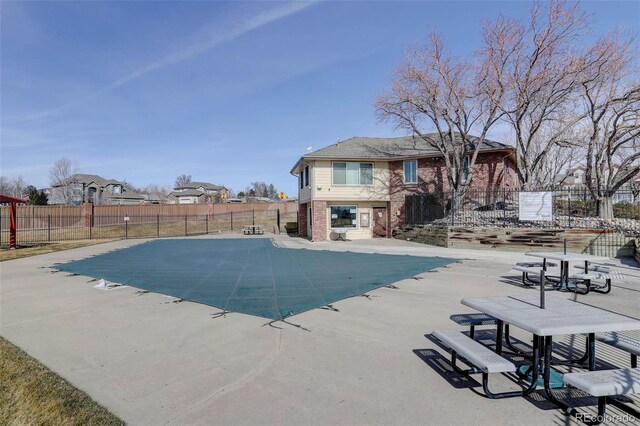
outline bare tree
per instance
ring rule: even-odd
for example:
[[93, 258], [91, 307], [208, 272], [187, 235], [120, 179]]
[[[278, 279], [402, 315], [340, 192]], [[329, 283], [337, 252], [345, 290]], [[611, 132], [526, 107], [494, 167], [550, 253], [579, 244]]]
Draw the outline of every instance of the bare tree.
[[580, 11], [577, 4], [555, 0], [549, 3], [535, 2], [531, 10], [530, 17], [526, 22], [502, 17], [484, 24], [485, 57], [493, 64], [493, 56], [507, 62], [499, 65], [503, 71], [499, 84], [505, 88], [507, 94], [501, 106], [505, 119], [514, 129], [516, 149], [516, 164], [522, 186], [527, 189], [542, 184], [543, 171], [549, 167], [548, 161], [553, 153], [557, 152], [556, 146], [568, 147], [576, 141], [566, 140], [566, 133], [582, 118], [571, 113], [572, 120], [566, 120], [568, 112], [574, 112], [575, 92], [583, 63], [578, 55], [574, 54], [576, 40], [583, 32], [587, 25], [586, 15]]
[[186, 185], [192, 182], [191, 175], [182, 174], [177, 177], [175, 181], [175, 188], [178, 188]]
[[[545, 154], [541, 161], [537, 162], [535, 167], [531, 169], [531, 182], [538, 187], [551, 188], [564, 183], [557, 181], [557, 177], [574, 166], [583, 162], [586, 154], [586, 151], [583, 146], [572, 142], [570, 147], [562, 143], [549, 144], [550, 140], [578, 141], [581, 137], [575, 126], [569, 127], [564, 120], [560, 119], [544, 126], [530, 142], [531, 152], [539, 152], [546, 150]], [[571, 117], [566, 121], [574, 121]]]
[[62, 158], [55, 161], [49, 172], [49, 178], [51, 186], [54, 188], [54, 193], [56, 197], [56, 202], [59, 202], [63, 204], [72, 204], [83, 198], [82, 190], [79, 186], [76, 176], [78, 172], [78, 163], [67, 158]]
[[[404, 64], [397, 69], [395, 79], [390, 90], [378, 98], [375, 105], [379, 120], [393, 122], [397, 128], [407, 130], [441, 153], [446, 167], [448, 185], [457, 195], [456, 204], [460, 201], [473, 177], [473, 170], [478, 154], [486, 139], [486, 135], [502, 114], [500, 108], [505, 92], [501, 82], [506, 62], [504, 58], [499, 58], [499, 51], [490, 61], [485, 59], [473, 62], [467, 62], [454, 58], [446, 49], [440, 36], [434, 33], [429, 36], [427, 45], [411, 50]], [[438, 136], [434, 138], [425, 133], [425, 129], [434, 129]]]
[[585, 55], [586, 68], [580, 77], [580, 94], [586, 113], [583, 127], [587, 144], [586, 181], [591, 184], [591, 193], [596, 201], [598, 216], [605, 219], [613, 219], [612, 195], [623, 185], [631, 181], [640, 171], [640, 82], [634, 46], [636, 39], [632, 37], [624, 38], [619, 34], [613, 34], [599, 40]]
[[8, 195], [19, 198], [27, 198], [29, 190], [27, 184], [21, 176], [13, 178], [9, 178], [0, 176], [0, 193]]
[[8, 178], [4, 176], [0, 176], [0, 193], [4, 194], [9, 195], [11, 190], [12, 190], [12, 184], [9, 178]]
[[259, 182], [252, 182], [250, 186], [245, 189], [245, 193], [251, 196], [258, 197], [268, 197], [269, 195], [268, 185], [265, 182], [261, 181]]

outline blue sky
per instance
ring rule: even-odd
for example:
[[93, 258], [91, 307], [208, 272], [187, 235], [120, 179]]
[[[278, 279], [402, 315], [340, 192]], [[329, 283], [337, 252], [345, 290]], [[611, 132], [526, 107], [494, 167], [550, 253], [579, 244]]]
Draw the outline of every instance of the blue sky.
[[[151, 183], [171, 187], [179, 174], [190, 174], [194, 180], [223, 184], [237, 191], [256, 180], [274, 184], [289, 195], [296, 195], [296, 181], [288, 172], [309, 145], [316, 149], [353, 136], [398, 136], [390, 124], [377, 123], [372, 103], [388, 84], [406, 49], [421, 42], [431, 29], [438, 29], [460, 57], [476, 49], [482, 19], [491, 19], [501, 12], [514, 16], [525, 16], [530, 2], [433, 1], [395, 2], [326, 2], [304, 3], [270, 2], [171, 2], [124, 1], [56, 2], [1, 1], [0, 80], [0, 175], [10, 178], [20, 176], [37, 187], [49, 186], [48, 173], [54, 161], [63, 157], [77, 161], [81, 172], [128, 181], [140, 187]], [[617, 27], [640, 30], [640, 2], [582, 2], [583, 9], [594, 16], [593, 36]], [[501, 134], [493, 136], [508, 143]]]

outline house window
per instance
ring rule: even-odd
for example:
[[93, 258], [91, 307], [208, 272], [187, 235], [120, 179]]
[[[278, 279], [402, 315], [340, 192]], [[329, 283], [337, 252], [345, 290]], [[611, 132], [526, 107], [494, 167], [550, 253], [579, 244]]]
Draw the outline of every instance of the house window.
[[309, 166], [307, 165], [304, 170], [304, 186], [306, 187], [311, 185], [310, 180], [310, 173]]
[[462, 179], [466, 181], [468, 178], [470, 171], [470, 160], [468, 156], [466, 156], [463, 161], [463, 166]]
[[404, 163], [404, 184], [413, 184], [417, 183], [417, 160], [405, 160]]
[[299, 181], [300, 189], [303, 189], [304, 187], [304, 174], [302, 171], [299, 175]]
[[373, 185], [373, 163], [335, 162], [333, 165], [333, 185]]
[[353, 205], [332, 205], [331, 208], [331, 228], [356, 228], [357, 206]]

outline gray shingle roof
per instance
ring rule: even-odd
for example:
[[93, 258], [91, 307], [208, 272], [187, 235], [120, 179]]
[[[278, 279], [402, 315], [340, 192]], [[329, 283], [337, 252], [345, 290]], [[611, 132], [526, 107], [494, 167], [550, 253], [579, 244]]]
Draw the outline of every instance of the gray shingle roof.
[[[76, 183], [88, 185], [94, 181], [98, 186], [103, 187], [109, 184], [122, 184], [119, 181], [112, 179], [107, 180], [98, 175], [86, 174], [75, 174], [66, 179], [65, 183]], [[53, 185], [56, 186], [62, 186], [60, 185]]]
[[196, 189], [185, 189], [187, 190], [177, 191], [172, 192], [169, 194], [177, 197], [184, 196], [195, 196], [199, 197], [205, 194], [203, 192]]
[[[403, 137], [383, 138], [361, 137], [354, 137], [303, 155], [291, 169], [291, 173], [298, 173], [297, 169], [304, 159], [326, 159], [349, 160], [374, 160], [386, 161], [410, 158], [420, 158], [438, 156], [442, 155], [439, 151], [421, 137], [415, 136], [405, 136]], [[481, 151], [508, 150], [514, 150], [511, 146], [494, 141], [485, 139], [482, 144]], [[439, 137], [437, 133], [427, 133], [423, 135], [434, 140]], [[454, 142], [461, 143], [460, 136], [456, 134]], [[472, 137], [472, 141], [478, 141], [478, 137]]]
[[178, 187], [173, 188], [176, 189], [196, 189], [200, 187], [202, 187], [208, 190], [211, 190], [218, 191], [222, 189], [226, 189], [222, 186], [213, 184], [205, 182], [190, 182], [188, 183]]
[[107, 197], [111, 199], [136, 199], [141, 200], [145, 198], [145, 197], [133, 191], [128, 190], [122, 193], [112, 193], [106, 194]]
[[[438, 155], [439, 151], [421, 137], [413, 136], [404, 136], [406, 137], [382, 138], [360, 137], [354, 137], [312, 152], [303, 156], [303, 158], [335, 158], [374, 159], [387, 160], [397, 158], [416, 157], [425, 156]], [[482, 151], [490, 150], [509, 149], [509, 146], [498, 142], [485, 139], [481, 148]], [[423, 135], [435, 140], [439, 137], [437, 133], [431, 133]], [[462, 142], [457, 134], [455, 143]]]

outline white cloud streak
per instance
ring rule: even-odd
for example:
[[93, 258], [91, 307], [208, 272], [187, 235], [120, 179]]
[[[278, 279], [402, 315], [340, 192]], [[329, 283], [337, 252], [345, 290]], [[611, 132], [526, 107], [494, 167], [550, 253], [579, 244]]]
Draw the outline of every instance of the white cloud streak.
[[216, 47], [234, 40], [248, 33], [282, 19], [300, 12], [316, 4], [319, 0], [299, 2], [281, 4], [277, 2], [279, 6], [255, 15], [240, 19], [221, 31], [219, 25], [214, 28], [210, 25], [202, 29], [190, 38], [194, 40], [178, 49], [127, 74], [108, 85], [79, 98], [61, 105], [34, 113], [17, 121], [23, 122], [48, 116], [118, 88], [159, 69], [173, 65], [206, 52]]

